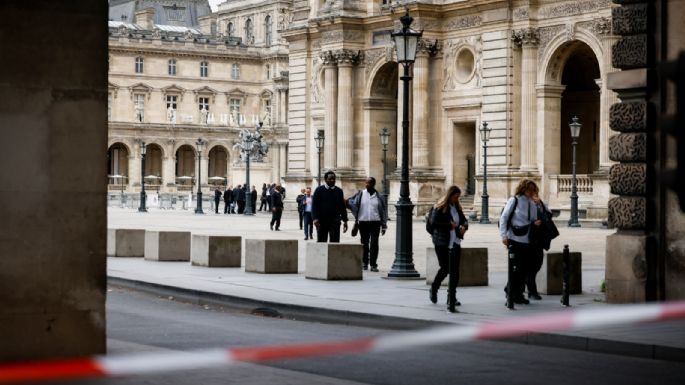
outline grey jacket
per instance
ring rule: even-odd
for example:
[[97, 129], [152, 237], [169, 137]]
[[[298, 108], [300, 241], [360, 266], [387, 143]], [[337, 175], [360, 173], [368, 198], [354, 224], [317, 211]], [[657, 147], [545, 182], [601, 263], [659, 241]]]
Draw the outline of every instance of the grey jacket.
[[[359, 190], [355, 195], [348, 199], [348, 205], [355, 219], [358, 220], [359, 212], [361, 204], [362, 192], [365, 190]], [[382, 228], [387, 228], [387, 209], [385, 201], [380, 192], [376, 191], [376, 193], [378, 196], [379, 207], [378, 208], [379, 214], [381, 218], [381, 224]]]

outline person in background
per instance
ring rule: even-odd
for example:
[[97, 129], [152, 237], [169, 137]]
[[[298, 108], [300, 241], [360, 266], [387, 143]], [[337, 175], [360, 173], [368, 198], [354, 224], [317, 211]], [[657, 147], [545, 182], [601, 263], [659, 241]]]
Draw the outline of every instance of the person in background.
[[248, 186], [246, 185], [241, 185], [243, 186], [239, 188], [238, 193], [237, 199], [236, 199], [238, 207], [238, 214], [244, 214], [244, 213], [246, 202], [248, 191]]
[[325, 184], [318, 186], [313, 195], [312, 213], [313, 223], [317, 230], [317, 242], [329, 242], [336, 243], [340, 242], [340, 224], [344, 221], [343, 232], [346, 232], [348, 228], [348, 216], [342, 189], [335, 186], [336, 176], [333, 171], [327, 171], [324, 176]]
[[365, 183], [365, 189], [359, 191], [347, 201], [355, 220], [355, 224], [358, 228], [360, 236], [360, 240], [363, 246], [363, 269], [367, 270], [370, 264], [372, 272], [379, 272], [377, 262], [379, 247], [379, 234], [385, 234], [387, 227], [386, 221], [387, 215], [387, 210], [384, 199], [375, 189], [376, 181], [374, 177], [368, 177]]
[[214, 193], [215, 213], [218, 214], [219, 212], [219, 205], [222, 198], [222, 192], [221, 192], [219, 187], [217, 186]]
[[312, 196], [311, 187], [307, 186], [305, 190], [305, 197], [303, 200], [303, 212], [304, 230], [305, 236], [304, 240], [313, 239], [313, 230], [312, 207]]
[[224, 214], [230, 214], [231, 212], [231, 208], [233, 197], [233, 191], [232, 186], [228, 186], [228, 188], [224, 191], [223, 195], [224, 203]]
[[[280, 224], [283, 208], [283, 201], [280, 192], [279, 186], [276, 186], [271, 196], [272, 202], [272, 218], [270, 224], [270, 230], [280, 231]], [[275, 229], [273, 228], [275, 224]]]
[[251, 201], [252, 213], [256, 213], [256, 205], [258, 194], [257, 189], [256, 191], [256, 186], [253, 185], [250, 197]]
[[233, 198], [232, 213], [236, 214], [236, 209], [240, 210], [239, 209], [238, 202], [240, 194], [242, 190], [242, 186], [241, 185], [237, 185], [233, 190]]
[[301, 188], [301, 194], [299, 194], [296, 198], [297, 207], [299, 218], [299, 227], [302, 231], [303, 227], [303, 207], [304, 203], [303, 201], [305, 197], [305, 188]]
[[259, 211], [262, 211], [267, 209], [267, 191], [268, 191], [266, 183], [264, 183], [262, 187], [261, 194]]
[[537, 216], [541, 221], [541, 225], [531, 227], [530, 239], [530, 246], [531, 258], [527, 264], [526, 284], [528, 291], [528, 299], [538, 300], [542, 299], [537, 289], [536, 280], [536, 276], [542, 266], [544, 255], [544, 250], [549, 250], [552, 239], [559, 235], [558, 231], [552, 221], [552, 214], [536, 192], [531, 198], [536, 207], [537, 212]]
[[432, 303], [437, 303], [437, 293], [444, 278], [449, 275], [447, 303], [449, 312], [456, 312], [455, 306], [462, 305], [456, 298], [456, 290], [459, 278], [459, 267], [461, 256], [461, 242], [468, 227], [468, 223], [459, 201], [461, 191], [458, 186], [450, 186], [445, 194], [434, 206], [430, 220], [433, 226], [432, 239], [440, 267], [434, 279], [430, 289], [429, 298]]

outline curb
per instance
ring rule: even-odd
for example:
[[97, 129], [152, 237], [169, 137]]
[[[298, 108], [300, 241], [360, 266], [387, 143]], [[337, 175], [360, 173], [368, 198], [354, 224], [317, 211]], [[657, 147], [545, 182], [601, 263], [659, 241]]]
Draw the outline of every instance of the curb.
[[[124, 278], [107, 276], [108, 285], [134, 290], [165, 297], [172, 296], [183, 301], [200, 305], [214, 305], [245, 313], [249, 313], [260, 308], [266, 308], [267, 312], [273, 309], [284, 318], [296, 320], [391, 330], [411, 330], [453, 324], [437, 321], [423, 320], [320, 308], [263, 301], [240, 297], [135, 280]], [[671, 361], [685, 363], [685, 348], [663, 346], [644, 343], [627, 342], [584, 336], [550, 333], [529, 333], [521, 337], [502, 339], [501, 341], [537, 346], [558, 348], [649, 359]]]

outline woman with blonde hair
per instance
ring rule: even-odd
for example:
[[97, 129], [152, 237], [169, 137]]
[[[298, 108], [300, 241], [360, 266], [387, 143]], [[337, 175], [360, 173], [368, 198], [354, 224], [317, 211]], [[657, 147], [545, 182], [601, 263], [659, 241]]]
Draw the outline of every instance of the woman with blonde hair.
[[534, 198], [539, 192], [537, 184], [529, 179], [522, 179], [516, 189], [515, 195], [509, 199], [502, 212], [499, 222], [499, 229], [502, 242], [514, 255], [513, 262], [514, 268], [511, 282], [507, 284], [507, 295], [511, 295], [514, 303], [521, 304], [529, 304], [528, 300], [523, 295], [527, 273], [526, 268], [528, 262], [532, 257], [531, 253], [530, 236], [531, 226], [538, 226], [542, 223], [538, 218], [538, 211]]
[[432, 226], [432, 239], [440, 267], [433, 281], [430, 291], [430, 299], [432, 303], [437, 303], [437, 292], [444, 278], [449, 274], [447, 303], [449, 312], [456, 312], [455, 306], [461, 306], [460, 302], [456, 298], [456, 289], [459, 277], [459, 266], [461, 254], [461, 241], [469, 226], [459, 201], [461, 190], [456, 186], [450, 186], [443, 197], [433, 207], [430, 222]]

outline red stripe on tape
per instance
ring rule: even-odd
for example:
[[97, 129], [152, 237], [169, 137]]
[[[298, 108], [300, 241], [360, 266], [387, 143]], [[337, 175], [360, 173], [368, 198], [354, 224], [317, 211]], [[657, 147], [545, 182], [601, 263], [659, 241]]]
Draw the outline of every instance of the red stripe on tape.
[[569, 329], [573, 324], [573, 314], [552, 314], [550, 315], [536, 316], [519, 320], [515, 319], [510, 319], [505, 322], [499, 322], [491, 324], [484, 324], [480, 329], [476, 336], [477, 339], [489, 339], [516, 336], [528, 332], [540, 332], [554, 330]]
[[669, 320], [680, 319], [685, 318], [685, 302], [680, 302], [676, 303], [664, 303], [662, 306], [662, 312], [659, 318], [661, 320]]
[[317, 357], [342, 353], [365, 352], [370, 350], [373, 345], [374, 339], [369, 339], [371, 338], [344, 342], [317, 343], [286, 346], [281, 346], [231, 349], [230, 352], [234, 360], [241, 361], [255, 362], [291, 358]]
[[78, 359], [72, 360], [15, 364], [0, 365], [0, 383], [11, 383], [44, 380], [71, 379], [89, 377], [102, 377], [107, 374], [96, 362], [91, 359]]

